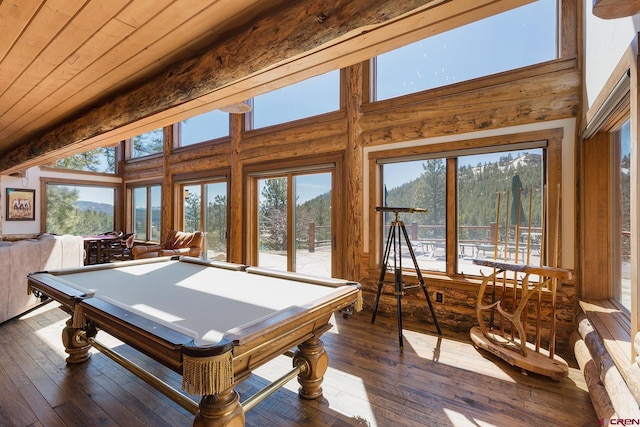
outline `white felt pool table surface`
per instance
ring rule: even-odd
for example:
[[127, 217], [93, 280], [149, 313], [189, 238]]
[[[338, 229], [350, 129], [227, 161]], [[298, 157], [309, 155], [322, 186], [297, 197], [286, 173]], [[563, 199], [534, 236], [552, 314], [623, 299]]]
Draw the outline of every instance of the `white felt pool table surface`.
[[283, 272], [283, 277], [273, 277], [269, 271], [249, 267], [246, 271], [230, 269], [177, 260], [162, 262], [124, 264], [120, 268], [78, 270], [57, 275], [57, 279], [73, 288], [169, 327], [194, 338], [198, 344], [216, 343], [226, 334], [258, 322], [281, 311], [294, 307], [311, 308], [315, 301], [329, 297], [342, 287], [355, 284], [346, 280], [314, 278]]

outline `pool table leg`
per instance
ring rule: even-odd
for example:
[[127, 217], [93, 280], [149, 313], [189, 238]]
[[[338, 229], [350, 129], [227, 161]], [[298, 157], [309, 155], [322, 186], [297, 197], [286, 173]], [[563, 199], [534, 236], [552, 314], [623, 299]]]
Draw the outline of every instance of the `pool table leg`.
[[195, 427], [243, 427], [245, 424], [245, 417], [244, 410], [240, 404], [238, 394], [232, 389], [227, 390], [213, 395], [206, 395], [202, 397], [199, 406], [199, 411], [196, 415], [193, 425]]
[[322, 396], [322, 390], [321, 386], [324, 375], [328, 367], [328, 356], [323, 343], [318, 336], [315, 336], [299, 345], [293, 359], [293, 365], [297, 367], [297, 360], [302, 359], [307, 362], [308, 366], [307, 370], [301, 373], [298, 377], [298, 381], [301, 387], [299, 387], [299, 397], [306, 399], [315, 399]]
[[86, 334], [82, 328], [72, 327], [73, 319], [71, 318], [67, 321], [62, 333], [62, 339], [65, 351], [69, 355], [65, 361], [69, 364], [79, 364], [87, 361], [90, 357], [89, 349], [92, 347], [84, 338]]

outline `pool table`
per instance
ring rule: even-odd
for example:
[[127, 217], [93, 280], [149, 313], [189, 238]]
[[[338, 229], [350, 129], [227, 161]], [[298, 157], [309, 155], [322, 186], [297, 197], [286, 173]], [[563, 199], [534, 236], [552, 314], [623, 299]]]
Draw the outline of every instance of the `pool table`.
[[60, 303], [62, 308], [71, 315], [62, 334], [69, 365], [81, 363], [89, 359], [91, 344], [107, 352], [95, 339], [97, 332], [103, 330], [182, 375], [182, 388], [189, 394], [201, 396], [200, 403], [195, 408], [194, 426], [244, 425], [245, 409], [233, 387], [251, 374], [252, 370], [297, 346], [293, 361], [300, 386], [298, 395], [311, 400], [322, 395], [321, 382], [328, 365], [328, 356], [319, 337], [331, 327], [330, 318], [337, 311], [351, 312], [361, 309], [362, 299], [359, 283], [337, 279], [326, 279], [235, 264], [186, 257], [172, 258], [167, 257], [33, 273], [28, 276], [28, 290], [41, 298], [48, 297]]

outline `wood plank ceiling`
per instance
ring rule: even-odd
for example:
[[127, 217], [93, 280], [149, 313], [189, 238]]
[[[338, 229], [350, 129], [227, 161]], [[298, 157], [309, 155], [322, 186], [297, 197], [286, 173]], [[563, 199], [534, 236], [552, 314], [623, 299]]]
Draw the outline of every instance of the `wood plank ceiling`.
[[522, 4], [531, 0], [306, 0], [294, 2], [277, 0], [0, 0], [0, 172], [9, 173], [102, 145], [112, 144], [145, 131], [169, 124], [199, 113], [242, 101], [258, 94], [328, 70], [347, 66], [408, 43]]
[[277, 6], [283, 0], [164, 0], [142, 1], [118, 0], [101, 1], [67, 0], [5, 0], [0, 2], [0, 153], [16, 143], [103, 101], [128, 88], [135, 87], [174, 63], [194, 55], [232, 30], [245, 24], [270, 8]]

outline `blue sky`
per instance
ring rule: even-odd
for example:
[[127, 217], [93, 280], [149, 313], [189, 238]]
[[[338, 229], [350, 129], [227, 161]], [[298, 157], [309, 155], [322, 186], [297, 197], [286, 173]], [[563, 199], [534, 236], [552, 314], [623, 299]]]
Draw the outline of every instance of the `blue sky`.
[[79, 200], [86, 201], [93, 201], [99, 203], [104, 203], [108, 204], [113, 205], [114, 201], [114, 192], [112, 188], [108, 188], [79, 186], [67, 186], [70, 188], [75, 188], [78, 192], [79, 196]]
[[531, 4], [440, 34], [385, 54], [378, 57], [378, 99], [383, 99], [463, 81], [556, 58], [556, 31], [555, 0], [541, 0]]
[[182, 144], [186, 145], [209, 140], [229, 135], [229, 114], [219, 110], [215, 110], [210, 112], [202, 114], [186, 120], [183, 122], [181, 132]]
[[[297, 199], [297, 204], [301, 204], [307, 201], [331, 191], [331, 173], [319, 172], [318, 173], [314, 173], [298, 175], [295, 176], [295, 192]], [[261, 195], [265, 185], [265, 180], [260, 180], [258, 190]]]

